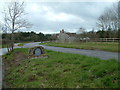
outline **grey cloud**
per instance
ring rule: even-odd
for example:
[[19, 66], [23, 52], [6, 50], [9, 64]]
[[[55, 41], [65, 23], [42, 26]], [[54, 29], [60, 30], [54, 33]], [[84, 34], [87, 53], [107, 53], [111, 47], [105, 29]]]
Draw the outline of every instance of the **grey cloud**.
[[104, 10], [106, 6], [107, 7], [111, 5], [113, 3], [109, 2], [53, 2], [47, 3], [43, 2], [45, 3], [35, 3], [40, 6], [42, 6], [40, 5], [51, 7], [54, 11], [56, 14], [62, 12], [68, 14], [74, 15], [79, 17], [83, 19], [84, 20], [86, 21], [84, 23], [80, 23], [78, 20], [78, 23], [74, 23], [73, 21], [65, 22], [56, 22], [58, 21], [54, 22], [50, 21], [43, 17], [41, 16], [44, 16], [44, 13], [38, 13], [39, 16], [37, 18], [36, 16], [33, 18], [31, 20], [35, 26], [33, 27], [38, 27], [40, 31], [41, 30], [44, 30], [59, 31], [59, 29], [63, 28], [67, 30], [67, 29], [70, 30], [81, 27], [82, 26], [86, 28], [86, 29], [90, 29], [94, 27], [95, 27], [97, 20], [97, 19], [101, 14]]
[[[67, 31], [72, 32], [76, 30], [82, 26], [86, 28], [87, 29], [93, 29], [91, 28], [96, 27], [97, 18], [99, 17], [106, 7], [110, 7], [112, 3], [110, 2], [34, 2], [30, 3], [32, 2], [27, 2], [26, 6], [27, 8], [26, 12], [28, 12], [27, 19], [28, 17], [29, 21], [33, 24], [33, 27], [30, 29], [26, 29], [26, 31], [31, 31], [29, 30], [33, 31], [31, 30], [38, 32], [48, 33], [55, 32], [59, 32], [59, 30], [63, 28]], [[72, 16], [78, 17], [84, 20], [86, 22], [82, 22], [78, 20], [73, 20], [69, 21], [69, 20], [65, 22], [53, 21], [48, 20], [45, 16], [46, 14], [46, 12], [44, 11], [40, 12], [39, 10], [39, 12], [35, 12], [31, 10], [32, 5], [33, 3], [41, 7], [41, 6], [45, 6], [52, 9], [51, 13], [52, 12], [54, 12], [54, 14], [64, 13], [70, 15], [74, 15]], [[51, 16], [50, 18], [52, 18]]]

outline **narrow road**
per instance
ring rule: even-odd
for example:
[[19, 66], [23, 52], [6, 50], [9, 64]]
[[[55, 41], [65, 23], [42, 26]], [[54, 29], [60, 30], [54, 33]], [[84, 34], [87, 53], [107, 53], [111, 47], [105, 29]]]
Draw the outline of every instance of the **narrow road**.
[[118, 53], [110, 52], [103, 51], [89, 50], [78, 49], [68, 48], [55, 47], [47, 46], [42, 46], [46, 49], [56, 51], [67, 53], [71, 53], [84, 55], [89, 56], [95, 57], [105, 60], [111, 59], [115, 59], [118, 60]]
[[112, 52], [105, 51], [91, 50], [78, 49], [68, 48], [57, 47], [49, 46], [41, 45], [37, 45], [41, 42], [36, 42], [34, 43], [29, 43], [24, 45], [23, 48], [29, 48], [35, 46], [42, 46], [46, 49], [56, 51], [67, 53], [71, 53], [84, 55], [89, 56], [95, 57], [105, 60], [111, 59], [115, 59], [119, 61], [120, 61], [118, 58], [118, 57], [120, 54], [120, 53]]
[[[13, 47], [16, 48], [30, 48], [36, 46], [42, 46], [46, 49], [56, 51], [67, 53], [71, 53], [84, 55], [88, 56], [97, 57], [104, 60], [111, 59], [115, 59], [120, 61], [118, 58], [119, 55], [120, 57], [120, 53], [115, 52], [101, 51], [95, 50], [91, 50], [77, 49], [69, 48], [55, 47], [51, 46], [39, 45], [40, 42], [35, 42], [33, 43], [28, 43], [21, 47]], [[2, 48], [1, 50], [0, 48], [0, 56], [5, 54], [6, 52], [7, 54], [7, 49], [6, 48]]]

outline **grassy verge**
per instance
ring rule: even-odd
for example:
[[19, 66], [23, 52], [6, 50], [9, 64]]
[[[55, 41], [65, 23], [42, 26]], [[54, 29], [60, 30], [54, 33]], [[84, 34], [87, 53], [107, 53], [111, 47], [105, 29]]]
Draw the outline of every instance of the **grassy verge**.
[[91, 42], [77, 43], [61, 43], [50, 42], [46, 43], [40, 43], [40, 45], [44, 45], [53, 46], [59, 47], [70, 48], [83, 49], [97, 50], [102, 50], [107, 51], [118, 52], [118, 45], [120, 44], [113, 42]]
[[6, 44], [2, 44], [1, 46], [0, 44], [0, 48], [7, 48], [7, 45]]
[[19, 46], [24, 46], [24, 43], [20, 43], [20, 44], [17, 45]]
[[23, 59], [15, 61], [16, 59], [15, 54], [20, 55], [17, 53], [22, 53], [27, 56], [28, 54], [28, 49], [18, 48], [20, 49], [15, 49], [14, 52], [10, 53], [7, 54], [3, 56], [4, 62], [6, 66], [5, 70], [5, 80], [8, 87], [17, 88], [116, 88], [120, 87], [118, 83], [120, 83], [119, 77], [118, 74], [120, 70], [118, 67], [120, 65], [117, 61], [113, 60], [99, 60], [101, 59], [86, 56], [75, 54], [64, 53], [47, 50], [46, 51], [46, 52], [49, 56], [49, 58], [37, 59]]

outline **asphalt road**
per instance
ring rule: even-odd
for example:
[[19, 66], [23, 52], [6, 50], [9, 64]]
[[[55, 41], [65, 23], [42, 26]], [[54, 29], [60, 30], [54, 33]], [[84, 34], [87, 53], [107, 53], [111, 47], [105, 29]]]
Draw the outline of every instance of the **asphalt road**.
[[41, 42], [37, 42], [35, 43], [29, 43], [24, 45], [23, 48], [29, 48], [35, 46], [42, 46], [46, 49], [56, 51], [67, 53], [71, 53], [84, 55], [88, 56], [97, 57], [104, 60], [113, 59], [119, 60], [120, 61], [118, 58], [118, 57], [120, 54], [120, 53], [112, 52], [103, 51], [93, 50], [89, 50], [79, 49], [67, 48], [57, 47], [49, 46], [41, 45], [37, 45]]

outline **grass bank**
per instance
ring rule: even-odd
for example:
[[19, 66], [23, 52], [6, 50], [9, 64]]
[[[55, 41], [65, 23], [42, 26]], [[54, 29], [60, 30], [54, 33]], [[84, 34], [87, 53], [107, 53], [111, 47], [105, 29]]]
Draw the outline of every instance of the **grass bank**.
[[1, 43], [0, 48], [7, 48], [7, 45], [6, 44], [2, 44]]
[[19, 46], [24, 46], [25, 43], [21, 43], [19, 44], [17, 45]]
[[0, 45], [0, 48], [2, 48], [2, 45]]
[[88, 42], [74, 43], [58, 43], [52, 42], [48, 42], [46, 43], [40, 43], [40, 45], [44, 45], [51, 46], [59, 47], [70, 48], [83, 49], [97, 50], [101, 50], [114, 52], [118, 52], [118, 47], [119, 43], [113, 42]]
[[[16, 49], [13, 51], [15, 52], [9, 53], [3, 56], [3, 60], [6, 66], [5, 71], [5, 80], [8, 87], [13, 88], [116, 88], [120, 87], [118, 83], [120, 83], [120, 80], [118, 74], [120, 70], [118, 67], [120, 65], [117, 61], [110, 59], [112, 60], [103, 60], [96, 58], [86, 56], [75, 54], [64, 53], [47, 50], [46, 51], [46, 52], [49, 56], [49, 58], [37, 59], [26, 59], [26, 56], [28, 56], [28, 49], [20, 48]], [[23, 58], [19, 57], [21, 56], [25, 58]]]

